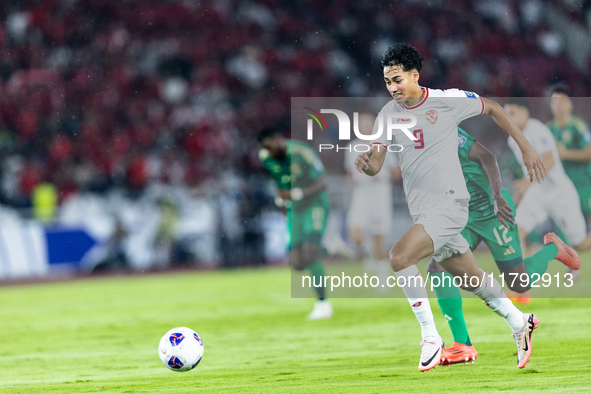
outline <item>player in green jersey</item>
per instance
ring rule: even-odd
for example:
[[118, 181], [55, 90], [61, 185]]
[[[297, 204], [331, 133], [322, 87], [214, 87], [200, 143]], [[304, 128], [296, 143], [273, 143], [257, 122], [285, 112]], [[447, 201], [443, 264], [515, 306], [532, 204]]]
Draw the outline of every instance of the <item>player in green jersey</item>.
[[265, 128], [259, 133], [258, 140], [261, 147], [259, 155], [264, 167], [269, 171], [278, 188], [277, 205], [284, 208], [287, 214], [288, 246], [290, 253], [290, 262], [293, 268], [297, 270], [308, 269], [312, 275], [312, 282], [316, 290], [318, 299], [312, 311], [307, 317], [311, 320], [330, 318], [333, 312], [330, 302], [325, 299], [325, 289], [322, 285], [325, 274], [320, 258], [321, 252], [321, 240], [326, 228], [329, 209], [329, 201], [326, 189], [326, 174], [322, 163], [316, 152], [308, 145], [299, 141], [284, 138], [278, 130], [273, 128]]
[[546, 124], [552, 132], [557, 143], [559, 155], [566, 173], [572, 181], [578, 193], [582, 211], [591, 222], [591, 133], [586, 123], [580, 118], [573, 115], [573, 104], [570, 98], [567, 86], [563, 84], [558, 84], [551, 87], [550, 92], [551, 98], [551, 109], [554, 119]]
[[[488, 246], [501, 274], [508, 278], [512, 275], [525, 273], [532, 279], [526, 283], [519, 281], [506, 281], [510, 289], [518, 293], [528, 292], [531, 281], [538, 279], [547, 270], [549, 262], [556, 258], [563, 262], [571, 260], [569, 253], [577, 253], [559, 239], [548, 236], [549, 241], [540, 251], [524, 260], [522, 256], [520, 238], [514, 218], [515, 205], [509, 192], [501, 186], [500, 173], [495, 156], [464, 131], [458, 127], [458, 152], [467, 188], [470, 194], [469, 217], [467, 224], [461, 233], [473, 251], [483, 240]], [[453, 277], [442, 268], [436, 261], [432, 260], [428, 267], [432, 277], [439, 277], [440, 286], [435, 287], [439, 305], [450, 326], [454, 339], [454, 344], [443, 351], [442, 364], [451, 364], [476, 360], [477, 353], [470, 341], [462, 309], [461, 291], [450, 282]], [[443, 280], [445, 276], [449, 276], [450, 280]]]

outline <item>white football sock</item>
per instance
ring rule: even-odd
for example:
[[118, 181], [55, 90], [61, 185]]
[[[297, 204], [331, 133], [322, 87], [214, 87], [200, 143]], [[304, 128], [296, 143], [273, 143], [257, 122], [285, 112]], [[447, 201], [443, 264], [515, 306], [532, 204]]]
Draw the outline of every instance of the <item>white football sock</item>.
[[421, 335], [423, 339], [426, 337], [440, 337], [436, 328], [427, 293], [424, 281], [416, 265], [413, 265], [395, 273], [398, 278], [397, 282], [404, 285], [402, 288], [408, 300], [415, 315], [421, 326]]
[[498, 281], [491, 275], [483, 274], [482, 281], [480, 287], [473, 291], [473, 294], [481, 298], [490, 309], [497, 314], [505, 319], [513, 331], [514, 334], [522, 330], [524, 325], [523, 314], [520, 310], [516, 308], [506, 295]]

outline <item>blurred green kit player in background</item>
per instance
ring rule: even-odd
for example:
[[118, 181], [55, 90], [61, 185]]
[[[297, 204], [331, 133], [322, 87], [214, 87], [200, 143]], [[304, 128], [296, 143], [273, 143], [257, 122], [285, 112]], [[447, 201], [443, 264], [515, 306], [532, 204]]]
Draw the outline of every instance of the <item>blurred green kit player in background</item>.
[[273, 128], [265, 128], [258, 134], [258, 141], [261, 147], [259, 154], [260, 159], [264, 166], [270, 173], [278, 188], [278, 194], [275, 200], [277, 205], [285, 209], [287, 214], [288, 246], [290, 253], [290, 262], [293, 268], [299, 271], [306, 269], [310, 271], [318, 299], [312, 311], [307, 317], [311, 320], [330, 318], [332, 314], [332, 308], [330, 302], [325, 299], [325, 289], [322, 285], [322, 280], [325, 275], [320, 258], [322, 252], [321, 241], [326, 228], [329, 210], [329, 201], [326, 189], [326, 175], [323, 164], [315, 151], [308, 145], [299, 141], [284, 138], [278, 130]]
[[589, 222], [591, 218], [591, 133], [586, 123], [580, 118], [573, 115], [573, 103], [569, 96], [568, 88], [562, 84], [558, 84], [551, 87], [551, 109], [553, 116], [553, 120], [547, 123], [557, 143], [558, 153], [562, 162], [565, 172], [572, 181], [578, 193], [582, 210]]

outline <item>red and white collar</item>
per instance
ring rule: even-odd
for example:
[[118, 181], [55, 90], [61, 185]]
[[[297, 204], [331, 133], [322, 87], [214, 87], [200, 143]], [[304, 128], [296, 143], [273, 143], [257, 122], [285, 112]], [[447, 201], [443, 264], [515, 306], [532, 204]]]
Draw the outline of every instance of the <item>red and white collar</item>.
[[425, 94], [421, 101], [413, 106], [411, 106], [409, 107], [404, 104], [402, 104], [405, 109], [413, 109], [417, 108], [423, 104], [425, 102], [429, 95], [429, 88], [425, 88]]

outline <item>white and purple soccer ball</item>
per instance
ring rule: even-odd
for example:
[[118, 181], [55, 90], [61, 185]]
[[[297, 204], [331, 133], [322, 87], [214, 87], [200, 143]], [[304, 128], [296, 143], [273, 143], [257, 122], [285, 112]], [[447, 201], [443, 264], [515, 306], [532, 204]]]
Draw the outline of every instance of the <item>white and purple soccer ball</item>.
[[160, 341], [158, 350], [159, 356], [165, 366], [173, 371], [182, 372], [188, 371], [196, 367], [201, 360], [204, 352], [204, 348], [202, 340], [196, 332], [189, 328], [183, 327], [178, 327], [170, 330], [164, 335]]

